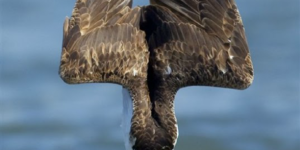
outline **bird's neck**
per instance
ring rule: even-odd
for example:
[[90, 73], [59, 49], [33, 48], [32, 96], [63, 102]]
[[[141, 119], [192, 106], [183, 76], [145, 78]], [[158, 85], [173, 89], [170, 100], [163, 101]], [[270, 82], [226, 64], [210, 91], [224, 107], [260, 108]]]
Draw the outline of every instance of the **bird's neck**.
[[[160, 149], [170, 150], [174, 149], [178, 135], [178, 131], [177, 124], [173, 109], [173, 96], [169, 97], [161, 97], [164, 95], [169, 95], [165, 93], [161, 94], [161, 93], [155, 94], [158, 96], [151, 96], [152, 100], [150, 98], [148, 87], [133, 88], [129, 91], [124, 88], [123, 91], [123, 119], [122, 128], [123, 126], [125, 145], [127, 150], [132, 150], [132, 148], [136, 150], [143, 150], [147, 149], [156, 150], [162, 150]], [[165, 98], [169, 98], [167, 102]]]

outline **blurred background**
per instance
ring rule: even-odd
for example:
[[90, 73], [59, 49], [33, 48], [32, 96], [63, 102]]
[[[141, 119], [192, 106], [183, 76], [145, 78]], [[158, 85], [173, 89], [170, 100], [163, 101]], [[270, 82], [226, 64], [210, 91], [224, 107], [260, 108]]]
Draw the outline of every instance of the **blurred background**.
[[[71, 15], [75, 0], [0, 0], [0, 150], [119, 150], [124, 149], [123, 134], [121, 129], [122, 103], [121, 86], [112, 84], [92, 84], [68, 85], [61, 80], [58, 73], [61, 52], [62, 38], [62, 27], [65, 17]], [[236, 0], [244, 23], [255, 71], [254, 83], [247, 89], [243, 91], [228, 89], [205, 87], [189, 87], [180, 90], [176, 96], [176, 113], [178, 120], [180, 134], [176, 150], [300, 150], [300, 144], [300, 86], [300, 53], [300, 15], [299, 0], [254, 0], [248, 1]], [[135, 0], [134, 5], [148, 5], [148, 0]]]

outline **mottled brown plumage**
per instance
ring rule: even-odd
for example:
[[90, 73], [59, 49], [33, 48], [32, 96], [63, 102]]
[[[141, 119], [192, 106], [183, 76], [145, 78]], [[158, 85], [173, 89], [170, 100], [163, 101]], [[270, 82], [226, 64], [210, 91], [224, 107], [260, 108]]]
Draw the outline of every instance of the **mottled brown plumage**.
[[133, 142], [132, 148], [136, 150], [169, 150], [174, 149], [178, 135], [173, 103], [176, 92], [183, 87], [192, 85], [213, 86], [240, 89], [246, 89], [253, 81], [253, 68], [241, 18], [234, 0], [150, 0], [151, 6], [131, 8], [132, 0], [77, 0], [71, 19], [66, 19], [64, 26], [63, 48], [60, 69], [60, 75], [65, 82], [70, 83], [109, 82], [120, 84], [129, 90], [133, 103], [133, 115], [131, 121], [130, 137]]
[[[148, 26], [144, 27], [147, 35], [152, 34], [148, 39], [151, 54], [150, 59], [150, 63], [154, 73], [164, 79], [170, 85], [178, 89], [184, 86], [195, 85], [217, 86], [230, 88], [243, 89], [247, 87], [251, 84], [253, 77], [253, 69], [241, 19], [235, 3], [232, 1], [226, 0], [222, 1], [218, 0], [200, 0], [196, 1], [180, 0], [176, 1], [164, 0], [153, 0], [153, 4], [158, 4], [163, 7], [153, 6], [148, 7], [149, 17], [145, 19], [156, 24], [156, 28], [147, 32]], [[168, 66], [173, 69], [170, 74], [166, 73]], [[166, 14], [166, 8], [170, 9], [166, 15], [161, 15], [161, 11]]]
[[60, 70], [60, 74], [63, 80], [69, 83], [102, 82], [111, 82], [121, 84], [127, 87], [132, 84], [130, 82], [131, 79], [142, 78], [145, 80], [147, 77], [147, 70], [149, 51], [145, 39], [145, 33], [139, 29], [140, 12], [141, 8], [130, 9], [129, 6], [132, 2], [129, 0], [122, 1], [120, 0], [78, 0], [73, 11], [71, 19], [67, 18], [64, 24], [64, 30], [63, 49]]

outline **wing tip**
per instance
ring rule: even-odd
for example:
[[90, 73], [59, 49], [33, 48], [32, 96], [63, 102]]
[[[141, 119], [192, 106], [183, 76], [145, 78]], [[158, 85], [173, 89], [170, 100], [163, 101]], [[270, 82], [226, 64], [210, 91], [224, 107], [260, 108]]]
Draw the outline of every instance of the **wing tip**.
[[71, 77], [67, 77], [66, 72], [67, 71], [63, 71], [64, 69], [61, 65], [60, 67], [59, 74], [61, 79], [66, 83], [69, 84], [74, 84], [75, 82], [71, 79], [69, 78]]
[[248, 76], [244, 84], [244, 87], [241, 88], [241, 90], [244, 90], [248, 88], [252, 85], [254, 77], [253, 79], [253, 76], [250, 76], [249, 78]]
[[248, 88], [248, 86], [249, 88], [251, 84], [252, 85], [254, 79], [253, 68], [247, 72], [249, 73], [244, 74], [244, 78], [241, 80], [242, 84], [240, 85], [242, 85], [239, 89], [243, 90]]

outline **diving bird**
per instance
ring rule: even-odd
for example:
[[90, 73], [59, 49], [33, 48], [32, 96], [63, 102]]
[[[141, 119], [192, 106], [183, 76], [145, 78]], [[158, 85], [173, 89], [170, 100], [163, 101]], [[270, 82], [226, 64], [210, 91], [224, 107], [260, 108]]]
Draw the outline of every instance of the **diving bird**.
[[125, 147], [129, 150], [170, 150], [174, 149], [178, 136], [178, 128], [174, 110], [174, 98], [176, 93], [180, 88], [193, 85], [221, 87], [239, 89], [246, 89], [253, 82], [253, 68], [241, 17], [234, 0], [150, 0], [150, 5], [132, 8], [132, 0], [77, 0], [71, 17], [66, 19], [63, 26], [63, 41], [61, 61], [59, 72], [62, 79], [67, 83], [73, 84], [84, 83], [95, 83], [106, 82], [119, 84], [123, 86], [123, 108], [124, 117], [122, 125], [124, 129]]

